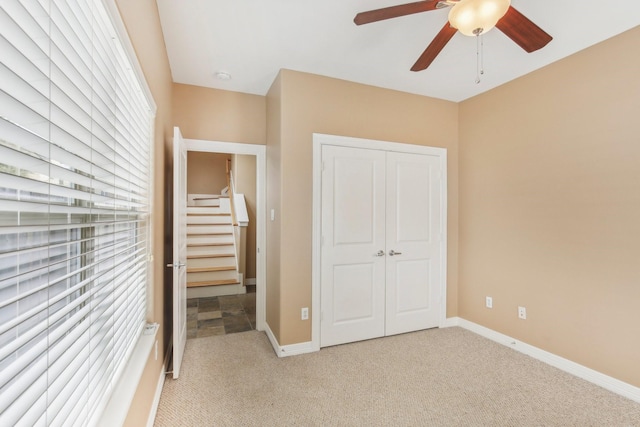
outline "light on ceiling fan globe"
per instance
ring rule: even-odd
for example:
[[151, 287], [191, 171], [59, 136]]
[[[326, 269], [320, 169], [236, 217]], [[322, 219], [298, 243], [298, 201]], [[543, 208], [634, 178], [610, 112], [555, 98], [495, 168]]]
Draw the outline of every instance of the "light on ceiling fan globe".
[[451, 25], [465, 35], [470, 36], [474, 36], [480, 33], [485, 33], [494, 27], [500, 18], [504, 16], [509, 8], [510, 4], [510, 0], [461, 0], [452, 7], [449, 13], [449, 21]]

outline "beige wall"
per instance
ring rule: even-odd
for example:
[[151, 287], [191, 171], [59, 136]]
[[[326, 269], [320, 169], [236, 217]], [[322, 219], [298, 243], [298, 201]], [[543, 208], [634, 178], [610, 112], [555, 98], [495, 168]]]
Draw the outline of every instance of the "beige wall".
[[[640, 385], [640, 78], [640, 26], [632, 30], [489, 92], [460, 104], [460, 257], [459, 316], [511, 336], [636, 386]], [[517, 305], [526, 306], [528, 320], [517, 319]], [[493, 297], [493, 310], [484, 309], [484, 298], [487, 294]]]
[[[164, 328], [163, 321], [163, 304], [164, 298], [163, 285], [164, 271], [164, 217], [165, 157], [171, 153], [172, 134], [171, 113], [171, 102], [172, 80], [155, 0], [117, 0], [117, 4], [156, 104], [157, 110], [155, 130], [153, 210], [153, 238], [154, 242], [153, 253], [154, 259], [152, 288], [149, 293], [151, 308], [147, 316], [149, 321], [159, 323], [158, 340], [158, 348], [163, 349], [165, 345], [163, 341]], [[126, 426], [137, 426], [146, 425], [162, 368], [162, 357], [155, 361], [153, 351], [148, 361], [125, 423]]]
[[256, 156], [252, 155], [234, 155], [232, 169], [235, 182], [235, 186], [236, 192], [244, 195], [249, 221], [246, 232], [246, 245], [245, 250], [246, 256], [245, 279], [249, 278], [256, 279], [256, 200], [257, 192]]
[[448, 287], [447, 316], [457, 316], [457, 234], [458, 107], [455, 103], [314, 75], [286, 70], [280, 72], [281, 98], [281, 171], [281, 209], [275, 214], [281, 228], [280, 241], [280, 330], [277, 337], [281, 346], [311, 340], [311, 320], [300, 321], [300, 308], [311, 306], [312, 170], [312, 133], [322, 133], [448, 148], [449, 215], [448, 220]]
[[266, 145], [266, 98], [262, 96], [220, 90], [188, 85], [173, 83], [173, 119], [175, 126], [179, 126], [184, 138]]
[[267, 130], [266, 165], [267, 181], [266, 185], [267, 189], [266, 201], [269, 219], [271, 210], [277, 213], [273, 220], [267, 219], [266, 234], [267, 245], [266, 258], [266, 274], [267, 278], [266, 297], [266, 322], [276, 337], [280, 336], [281, 289], [280, 272], [281, 252], [280, 248], [281, 242], [281, 172], [282, 102], [282, 78], [280, 72], [271, 86], [266, 98], [267, 102], [266, 118]]
[[219, 195], [227, 185], [226, 162], [232, 157], [227, 154], [189, 151], [187, 154], [187, 192], [190, 194], [214, 194]]

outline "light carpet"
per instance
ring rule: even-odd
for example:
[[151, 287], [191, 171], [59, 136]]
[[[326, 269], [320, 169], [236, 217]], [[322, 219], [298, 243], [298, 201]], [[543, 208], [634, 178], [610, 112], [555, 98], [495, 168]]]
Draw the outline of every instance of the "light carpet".
[[188, 340], [179, 380], [166, 380], [161, 397], [155, 426], [494, 426], [640, 426], [640, 404], [627, 399], [461, 328], [454, 327], [422, 331], [328, 348], [315, 353], [283, 358], [276, 356], [265, 334], [256, 331]]

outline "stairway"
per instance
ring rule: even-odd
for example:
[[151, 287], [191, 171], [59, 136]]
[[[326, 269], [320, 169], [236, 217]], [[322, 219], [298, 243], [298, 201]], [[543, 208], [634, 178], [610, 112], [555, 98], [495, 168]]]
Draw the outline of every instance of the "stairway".
[[234, 244], [234, 232], [231, 213], [228, 198], [208, 195], [189, 195], [187, 210], [187, 288], [188, 298], [198, 298], [211, 296], [232, 295], [246, 292], [238, 273], [236, 255]]

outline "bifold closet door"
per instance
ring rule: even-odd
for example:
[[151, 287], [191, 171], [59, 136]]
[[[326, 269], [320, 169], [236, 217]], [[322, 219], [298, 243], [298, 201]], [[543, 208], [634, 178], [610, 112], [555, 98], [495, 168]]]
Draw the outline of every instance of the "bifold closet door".
[[439, 326], [439, 294], [441, 250], [441, 175], [438, 157], [427, 155], [324, 145], [322, 149], [322, 185], [321, 309], [320, 346], [328, 346]]
[[328, 346], [383, 336], [385, 332], [385, 176], [385, 152], [325, 145], [322, 150], [322, 214], [321, 285], [321, 346]]

